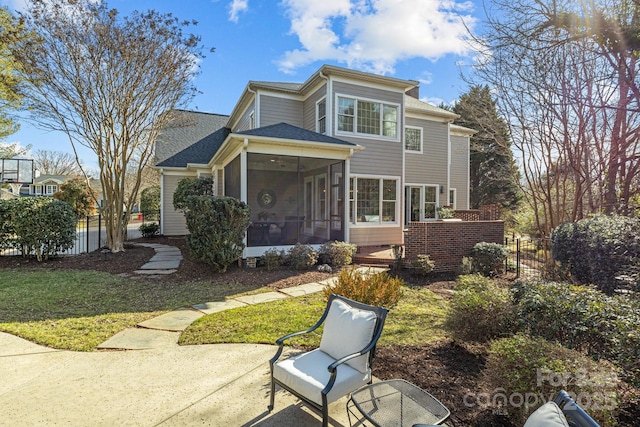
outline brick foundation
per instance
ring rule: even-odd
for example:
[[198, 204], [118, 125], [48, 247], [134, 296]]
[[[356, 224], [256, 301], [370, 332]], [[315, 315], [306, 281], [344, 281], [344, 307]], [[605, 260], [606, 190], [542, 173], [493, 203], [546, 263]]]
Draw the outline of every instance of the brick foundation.
[[436, 263], [435, 272], [441, 272], [454, 271], [460, 264], [463, 257], [469, 256], [474, 245], [480, 242], [498, 243], [503, 245], [504, 239], [504, 221], [480, 221], [448, 221], [414, 222], [409, 223], [407, 232], [405, 236], [405, 255], [404, 262], [408, 264], [419, 255], [428, 255]]

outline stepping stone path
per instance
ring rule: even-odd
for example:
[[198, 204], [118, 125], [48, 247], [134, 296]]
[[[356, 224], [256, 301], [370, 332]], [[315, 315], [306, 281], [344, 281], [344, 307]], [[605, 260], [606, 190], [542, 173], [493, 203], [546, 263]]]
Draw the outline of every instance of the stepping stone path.
[[[101, 350], [137, 350], [170, 346], [176, 346], [181, 333], [194, 321], [205, 315], [230, 309], [273, 301], [291, 297], [300, 296], [322, 291], [326, 285], [333, 282], [336, 278], [331, 278], [317, 283], [309, 283], [276, 291], [235, 297], [222, 301], [208, 302], [169, 312], [148, 320], [139, 323], [136, 327], [125, 329], [98, 346]], [[155, 248], [156, 253], [149, 262], [143, 265], [140, 269], [135, 271], [136, 274], [156, 275], [164, 275], [176, 272], [183, 257], [178, 248], [160, 244], [148, 243], [136, 243], [136, 245]], [[367, 272], [376, 273], [387, 270], [382, 268], [361, 268]]]

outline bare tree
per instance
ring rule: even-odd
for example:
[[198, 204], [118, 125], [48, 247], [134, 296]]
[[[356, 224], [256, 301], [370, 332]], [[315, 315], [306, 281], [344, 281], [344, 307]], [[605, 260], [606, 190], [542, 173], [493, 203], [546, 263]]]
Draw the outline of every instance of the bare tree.
[[[633, 55], [605, 49], [599, 34], [569, 30], [558, 17], [565, 17], [567, 11], [577, 11], [587, 3], [552, 0], [496, 0], [493, 4], [498, 10], [489, 12], [487, 35], [477, 40], [484, 49], [481, 53], [484, 60], [477, 69], [478, 74], [497, 94], [500, 111], [509, 121], [511, 137], [522, 165], [524, 196], [536, 215], [536, 221], [541, 235], [548, 235], [551, 229], [563, 222], [576, 220], [591, 212], [620, 210], [625, 211], [630, 196], [623, 191], [633, 191], [631, 178], [638, 173], [638, 132], [640, 121], [638, 102], [631, 84], [638, 78], [638, 65]], [[615, 8], [602, 2], [599, 9], [615, 15]]]
[[54, 175], [81, 175], [82, 171], [81, 167], [77, 162], [75, 156], [64, 152], [44, 150], [37, 150], [33, 155], [35, 169], [39, 171], [41, 174]]
[[[122, 251], [128, 219], [126, 215], [137, 199], [143, 169], [152, 156], [153, 144], [159, 132], [172, 118], [167, 112], [190, 99], [195, 92], [193, 82], [203, 50], [198, 36], [182, 33], [193, 22], [182, 22], [169, 14], [161, 14], [155, 11], [136, 12], [123, 17], [103, 1], [85, 0], [31, 0], [28, 10], [22, 17], [28, 29], [37, 34], [38, 42], [20, 46], [16, 53], [28, 85], [23, 88], [24, 100], [35, 122], [43, 128], [66, 132], [77, 156], [78, 143], [96, 152], [99, 164], [108, 247], [114, 251]], [[133, 185], [127, 190], [126, 180], [133, 173]]]

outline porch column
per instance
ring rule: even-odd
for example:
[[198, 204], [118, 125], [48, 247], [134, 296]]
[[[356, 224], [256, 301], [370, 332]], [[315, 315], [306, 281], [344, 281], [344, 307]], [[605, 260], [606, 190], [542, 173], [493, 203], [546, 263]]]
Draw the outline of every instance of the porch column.
[[248, 202], [247, 189], [247, 149], [249, 142], [248, 138], [245, 138], [243, 148], [240, 154], [240, 200], [246, 203]]

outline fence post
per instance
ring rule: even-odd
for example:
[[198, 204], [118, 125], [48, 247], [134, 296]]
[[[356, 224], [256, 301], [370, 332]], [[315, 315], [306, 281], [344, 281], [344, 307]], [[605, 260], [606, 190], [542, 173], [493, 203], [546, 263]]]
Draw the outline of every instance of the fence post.
[[86, 243], [86, 252], [87, 254], [90, 253], [90, 246], [89, 248], [90, 242], [90, 234], [89, 230], [90, 216], [87, 215], [85, 221]]
[[521, 253], [520, 242], [520, 238], [519, 238], [517, 239], [516, 240], [516, 266], [517, 264], [516, 271], [516, 278], [520, 278], [520, 271]]

